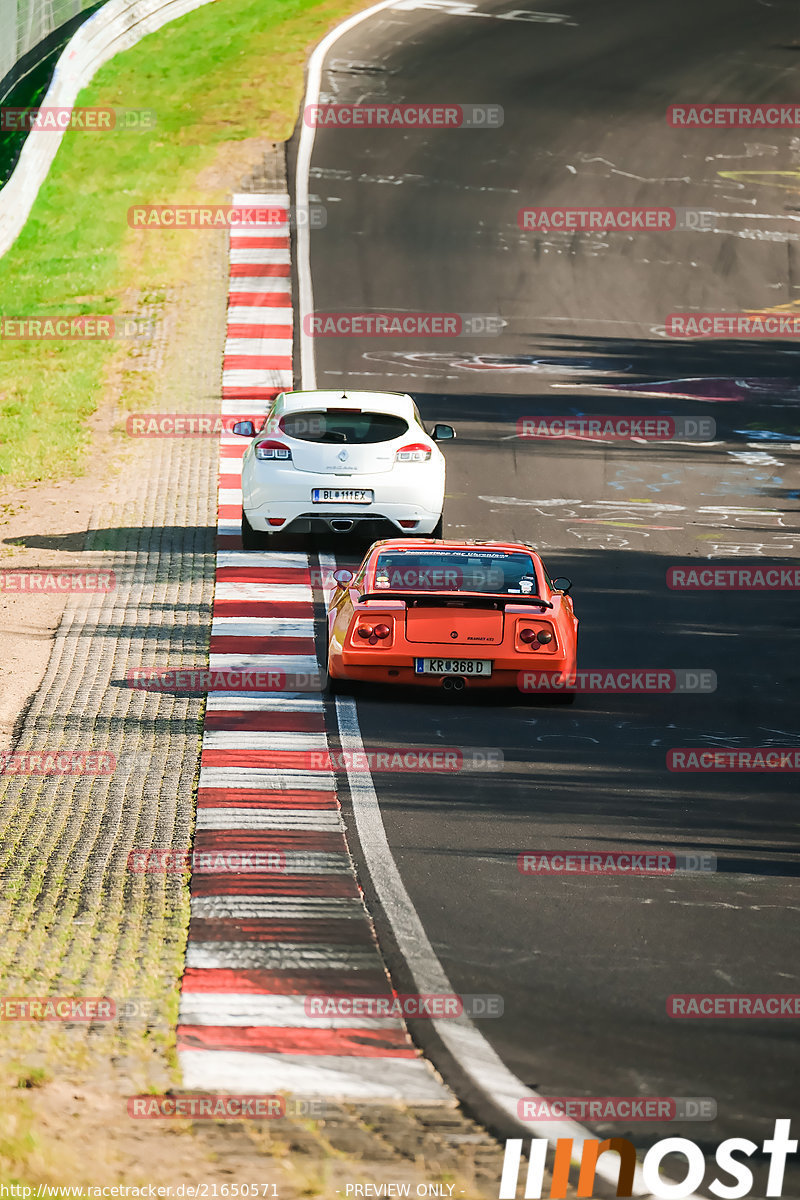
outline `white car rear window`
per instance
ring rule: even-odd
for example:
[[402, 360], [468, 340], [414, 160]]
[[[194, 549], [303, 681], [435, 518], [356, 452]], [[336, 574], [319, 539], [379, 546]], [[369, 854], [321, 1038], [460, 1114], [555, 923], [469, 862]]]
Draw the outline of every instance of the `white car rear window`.
[[410, 430], [406, 420], [393, 414], [378, 412], [334, 410], [309, 410], [284, 414], [280, 419], [280, 428], [287, 436], [309, 442], [339, 444], [366, 444], [390, 441], [402, 436]]

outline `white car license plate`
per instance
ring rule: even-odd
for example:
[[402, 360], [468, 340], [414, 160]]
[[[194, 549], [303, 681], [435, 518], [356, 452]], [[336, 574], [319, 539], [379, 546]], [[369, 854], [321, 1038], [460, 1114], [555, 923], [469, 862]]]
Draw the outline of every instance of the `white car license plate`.
[[490, 676], [492, 672], [492, 660], [482, 660], [443, 658], [416, 658], [415, 663], [415, 674], [451, 675], [476, 676]]
[[316, 488], [312, 491], [312, 503], [344, 503], [369, 504], [373, 502], [374, 494], [372, 489], [354, 489]]

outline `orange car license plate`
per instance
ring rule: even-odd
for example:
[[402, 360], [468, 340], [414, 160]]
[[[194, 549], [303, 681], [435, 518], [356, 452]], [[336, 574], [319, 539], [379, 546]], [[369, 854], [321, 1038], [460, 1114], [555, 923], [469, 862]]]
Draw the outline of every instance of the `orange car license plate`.
[[446, 658], [416, 658], [415, 663], [415, 674], [482, 676], [490, 676], [492, 672], [492, 660], [481, 660]]

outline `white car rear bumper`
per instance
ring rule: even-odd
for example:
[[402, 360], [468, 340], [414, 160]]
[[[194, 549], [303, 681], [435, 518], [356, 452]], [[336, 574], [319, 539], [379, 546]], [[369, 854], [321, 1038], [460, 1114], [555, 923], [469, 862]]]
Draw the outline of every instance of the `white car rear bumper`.
[[[253, 530], [273, 532], [294, 526], [300, 532], [310, 528], [330, 526], [331, 520], [351, 520], [357, 523], [387, 521], [401, 533], [432, 533], [440, 519], [444, 500], [444, 471], [431, 471], [426, 464], [405, 464], [402, 470], [373, 474], [334, 475], [303, 472], [274, 463], [264, 464], [254, 461], [244, 464], [242, 480], [243, 506]], [[371, 503], [337, 502], [313, 502], [313, 489], [332, 489], [372, 490], [373, 498]], [[281, 526], [270, 525], [269, 518], [284, 520]], [[401, 526], [400, 521], [416, 521], [413, 528]]]

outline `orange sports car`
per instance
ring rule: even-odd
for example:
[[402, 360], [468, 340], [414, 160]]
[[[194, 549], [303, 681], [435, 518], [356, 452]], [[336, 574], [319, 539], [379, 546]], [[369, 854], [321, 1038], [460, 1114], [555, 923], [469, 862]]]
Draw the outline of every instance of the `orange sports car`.
[[336, 584], [328, 614], [328, 688], [332, 693], [349, 691], [351, 682], [400, 683], [457, 690], [510, 688], [542, 694], [542, 681], [553, 680], [543, 691], [565, 703], [575, 698], [568, 685], [576, 669], [577, 627], [568, 578], [550, 579], [539, 555], [525, 543], [403, 538], [373, 543], [355, 574], [343, 568], [333, 572]]

